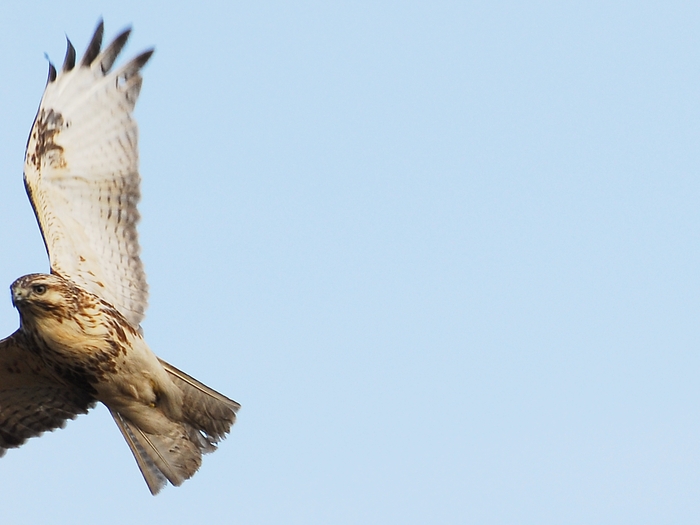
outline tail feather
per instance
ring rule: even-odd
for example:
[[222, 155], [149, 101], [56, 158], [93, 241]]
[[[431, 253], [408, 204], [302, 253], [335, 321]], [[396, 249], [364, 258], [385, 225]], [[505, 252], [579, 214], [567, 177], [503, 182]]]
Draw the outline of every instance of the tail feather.
[[110, 412], [114, 420], [128, 444], [140, 470], [152, 494], [155, 495], [166, 485], [167, 479], [150, 455], [147, 449], [148, 444], [142, 443], [137, 436], [138, 430], [134, 428], [127, 420], [123, 419], [120, 414], [110, 409]]
[[215, 391], [167, 363], [161, 360], [162, 365], [183, 394], [182, 416], [184, 420], [179, 422], [166, 419], [165, 431], [154, 434], [145, 432], [129, 419], [115, 410], [110, 409], [111, 414], [130, 448], [152, 494], [155, 495], [169, 482], [178, 487], [201, 467], [202, 454], [215, 451], [217, 442], [223, 439], [235, 421], [237, 410], [241, 407], [238, 403]]
[[183, 394], [183, 409], [186, 420], [194, 427], [204, 433], [212, 445], [224, 438], [236, 420], [236, 414], [241, 405], [207, 386], [159, 358], [160, 363], [169, 374], [174, 383], [179, 387]]

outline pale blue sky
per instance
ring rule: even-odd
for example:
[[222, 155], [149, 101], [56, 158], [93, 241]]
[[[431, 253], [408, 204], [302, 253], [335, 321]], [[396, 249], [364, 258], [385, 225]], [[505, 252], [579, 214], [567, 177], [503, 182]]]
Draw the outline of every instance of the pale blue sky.
[[[700, 9], [689, 2], [204, 2], [29, 2], [0, 5], [0, 274], [0, 290], [22, 274], [48, 270], [47, 259], [21, 180], [24, 145], [47, 77], [45, 53], [60, 64], [67, 34], [82, 53], [100, 16], [104, 16], [107, 40], [130, 23], [135, 30], [124, 57], [155, 45], [136, 112], [141, 131], [142, 214], [141, 241], [152, 294], [144, 331], [154, 352], [244, 405], [231, 435], [191, 481], [152, 498], [118, 430], [103, 407], [0, 458], [0, 502], [3, 523], [57, 523], [426, 524], [697, 523], [700, 518], [700, 36]], [[4, 336], [18, 326], [8, 293], [0, 294], [0, 328]]]

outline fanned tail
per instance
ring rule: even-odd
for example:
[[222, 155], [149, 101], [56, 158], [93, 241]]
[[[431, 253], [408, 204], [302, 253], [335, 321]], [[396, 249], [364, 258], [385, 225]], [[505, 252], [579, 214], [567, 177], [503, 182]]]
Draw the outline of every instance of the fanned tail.
[[201, 465], [201, 455], [216, 450], [216, 445], [228, 432], [235, 421], [237, 410], [241, 407], [238, 403], [222, 395], [164, 361], [159, 361], [183, 394], [182, 412], [184, 421], [180, 422], [171, 421], [171, 425], [167, 432], [156, 434], [147, 433], [118, 412], [110, 409], [111, 414], [130, 448], [152, 494], [156, 495], [168, 481], [177, 487], [194, 475]]
[[236, 420], [236, 414], [241, 405], [207, 386], [163, 360], [159, 358], [160, 363], [169, 374], [171, 379], [183, 393], [183, 411], [186, 421], [196, 429], [202, 432], [212, 445], [224, 438]]

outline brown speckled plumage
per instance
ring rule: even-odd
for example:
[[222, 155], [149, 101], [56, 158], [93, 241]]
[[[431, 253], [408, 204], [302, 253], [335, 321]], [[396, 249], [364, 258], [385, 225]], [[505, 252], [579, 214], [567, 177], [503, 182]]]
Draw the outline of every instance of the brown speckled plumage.
[[153, 495], [168, 482], [178, 486], [198, 470], [203, 453], [212, 452], [234, 424], [239, 405], [155, 356], [143, 338], [140, 324], [146, 307], [147, 285], [139, 253], [137, 232], [139, 189], [137, 130], [131, 114], [141, 86], [140, 70], [153, 53], [147, 50], [114, 72], [110, 71], [130, 32], [123, 31], [106, 49], [101, 50], [103, 27], [101, 21], [81, 62], [76, 66], [75, 50], [69, 41], [61, 73], [50, 64], [49, 80], [27, 144], [25, 163], [25, 186], [40, 227], [51, 264], [51, 274], [31, 274], [18, 278], [11, 286], [13, 303], [20, 313], [20, 329], [0, 343], [0, 456], [30, 438], [63, 426], [66, 421], [86, 412], [98, 401], [106, 405], [127, 442]]

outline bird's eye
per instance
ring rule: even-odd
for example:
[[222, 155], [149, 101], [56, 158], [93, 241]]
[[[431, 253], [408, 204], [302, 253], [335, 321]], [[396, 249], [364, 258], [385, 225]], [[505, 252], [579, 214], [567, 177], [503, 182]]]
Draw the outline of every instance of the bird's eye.
[[40, 284], [39, 285], [35, 285], [33, 288], [33, 291], [38, 295], [43, 295], [47, 290], [47, 289], [46, 285]]

